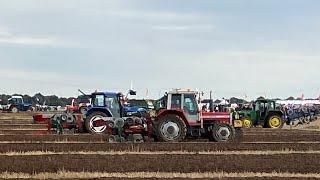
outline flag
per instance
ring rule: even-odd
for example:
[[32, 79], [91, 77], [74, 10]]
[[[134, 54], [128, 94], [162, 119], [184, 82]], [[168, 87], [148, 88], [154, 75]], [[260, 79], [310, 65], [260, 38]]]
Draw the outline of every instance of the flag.
[[300, 97], [299, 98], [299, 99], [304, 100], [305, 97], [303, 92]]

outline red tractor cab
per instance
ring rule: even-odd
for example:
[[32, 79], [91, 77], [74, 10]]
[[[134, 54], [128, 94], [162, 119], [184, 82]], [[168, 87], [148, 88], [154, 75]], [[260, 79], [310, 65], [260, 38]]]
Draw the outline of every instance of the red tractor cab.
[[152, 113], [153, 118], [155, 133], [157, 139], [161, 141], [171, 142], [183, 141], [187, 136], [194, 137], [206, 137], [213, 141], [219, 142], [232, 140], [235, 136], [235, 128], [241, 128], [242, 124], [241, 121], [234, 121], [231, 113], [227, 112], [205, 112], [199, 110], [199, 105], [197, 99], [198, 92], [189, 90], [181, 90], [177, 89], [164, 94], [166, 95], [156, 102], [156, 111]]

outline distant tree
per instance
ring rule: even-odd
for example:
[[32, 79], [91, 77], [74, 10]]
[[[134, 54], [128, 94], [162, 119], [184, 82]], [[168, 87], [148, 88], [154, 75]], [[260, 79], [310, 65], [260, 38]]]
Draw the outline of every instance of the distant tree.
[[242, 104], [247, 103], [247, 101], [243, 99], [235, 98], [237, 97], [234, 97], [230, 98], [230, 103], [232, 104], [236, 103], [234, 104]]
[[217, 99], [213, 102], [216, 104], [222, 103], [221, 102], [221, 100]]
[[291, 96], [286, 99], [287, 100], [295, 100], [295, 98]]

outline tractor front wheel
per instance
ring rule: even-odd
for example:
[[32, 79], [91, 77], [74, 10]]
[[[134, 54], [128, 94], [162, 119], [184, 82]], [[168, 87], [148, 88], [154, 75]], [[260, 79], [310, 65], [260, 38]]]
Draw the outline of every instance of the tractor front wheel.
[[87, 116], [85, 120], [85, 124], [86, 130], [90, 133], [94, 134], [99, 133], [104, 133], [107, 129], [107, 122], [102, 118], [108, 117], [105, 113], [97, 111], [98, 112], [93, 112], [88, 116]]
[[220, 124], [215, 124], [212, 129], [211, 134], [210, 140], [217, 142], [225, 142], [233, 140], [235, 137], [235, 129], [231, 125], [222, 123], [221, 124], [219, 123]]
[[242, 120], [243, 126], [245, 128], [251, 128], [253, 125], [252, 120], [248, 118], [246, 118]]
[[284, 123], [283, 118], [282, 120], [281, 116], [277, 115], [273, 115], [269, 117], [267, 121], [267, 126], [268, 128], [277, 129], [281, 129], [283, 127]]
[[156, 126], [156, 131], [157, 139], [161, 141], [168, 142], [179, 142], [184, 140], [185, 139], [187, 130], [186, 125], [182, 119], [179, 116], [175, 115], [165, 115], [165, 116], [159, 119]]

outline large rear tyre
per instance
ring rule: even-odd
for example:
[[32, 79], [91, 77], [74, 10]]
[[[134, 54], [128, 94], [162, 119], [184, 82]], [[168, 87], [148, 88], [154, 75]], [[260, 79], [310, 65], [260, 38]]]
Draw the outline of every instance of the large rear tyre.
[[274, 129], [281, 129], [283, 127], [284, 123], [284, 121], [281, 116], [277, 115], [273, 115], [271, 116], [267, 119], [266, 126], [266, 127]]
[[186, 124], [184, 122], [179, 116], [175, 115], [165, 115], [165, 116], [159, 119], [156, 126], [156, 134], [157, 138], [159, 141], [170, 142], [180, 142], [184, 140], [186, 136], [187, 130]]
[[231, 141], [235, 139], [235, 129], [231, 125], [222, 123], [223, 124], [215, 124], [212, 129], [211, 134], [210, 140], [217, 142], [226, 142]]
[[85, 124], [86, 130], [90, 133], [94, 134], [103, 133], [107, 130], [107, 122], [102, 118], [108, 117], [105, 113], [97, 111], [92, 113], [88, 116], [87, 116], [85, 120]]
[[16, 107], [12, 107], [11, 110], [12, 113], [18, 113], [19, 111], [20, 110]]

